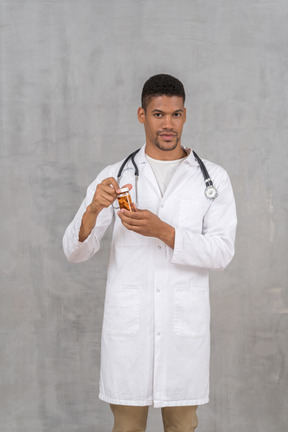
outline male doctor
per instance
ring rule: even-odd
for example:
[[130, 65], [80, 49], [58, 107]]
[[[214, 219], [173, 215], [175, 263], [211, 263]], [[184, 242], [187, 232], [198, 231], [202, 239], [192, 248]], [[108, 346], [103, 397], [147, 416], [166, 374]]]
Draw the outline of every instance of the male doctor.
[[[101, 239], [110, 223], [114, 225], [107, 279], [101, 350], [100, 399], [109, 403], [114, 416], [114, 432], [145, 432], [149, 406], [161, 407], [164, 432], [193, 432], [198, 424], [196, 412], [197, 406], [207, 403], [209, 398], [210, 312], [208, 270], [223, 270], [233, 258], [236, 223], [235, 203], [229, 178], [225, 170], [213, 163], [203, 160], [219, 196], [211, 199], [205, 195], [206, 185], [198, 162], [190, 149], [181, 145], [181, 136], [186, 117], [184, 86], [178, 79], [166, 74], [152, 76], [144, 85], [142, 95], [142, 105], [138, 110], [138, 119], [145, 127], [146, 143], [134, 158], [139, 170], [137, 202], [133, 162], [129, 160], [124, 168], [119, 185], [116, 180], [118, 171], [123, 161], [106, 167], [88, 188], [86, 196], [75, 217], [66, 230], [63, 240], [64, 251], [68, 260], [75, 263], [87, 260], [99, 251]], [[117, 210], [117, 193], [124, 184], [130, 188], [135, 211]]]

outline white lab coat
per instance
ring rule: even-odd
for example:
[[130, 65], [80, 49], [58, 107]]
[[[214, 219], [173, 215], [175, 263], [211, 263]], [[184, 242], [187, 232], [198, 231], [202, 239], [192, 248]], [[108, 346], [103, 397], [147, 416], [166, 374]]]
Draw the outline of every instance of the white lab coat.
[[[77, 240], [82, 216], [93, 197], [97, 185], [105, 178], [112, 176], [116, 178], [121, 162], [106, 167], [88, 188], [86, 197], [75, 217], [65, 232], [63, 240], [64, 251], [68, 260], [75, 263], [87, 260], [100, 249], [100, 241], [107, 227], [113, 220], [114, 226], [108, 270], [102, 334], [101, 355], [100, 399], [115, 404], [143, 406], [152, 404], [156, 407], [171, 406], [196, 405], [207, 403], [209, 398], [210, 315], [208, 270], [223, 270], [233, 258], [236, 223], [236, 214], [233, 193], [227, 173], [221, 167], [203, 160], [220, 195], [213, 201], [204, 196], [205, 185], [201, 170], [192, 153], [179, 165], [162, 198], [153, 172], [145, 156], [145, 145], [135, 157], [139, 169], [138, 193], [140, 209], [147, 209], [156, 214], [165, 222], [175, 227], [175, 246], [173, 250], [156, 238], [145, 237], [128, 230], [124, 227], [112, 206], [102, 211], [89, 237], [82, 244]], [[133, 166], [130, 160], [119, 185], [135, 183]], [[130, 193], [135, 202], [135, 187]]]

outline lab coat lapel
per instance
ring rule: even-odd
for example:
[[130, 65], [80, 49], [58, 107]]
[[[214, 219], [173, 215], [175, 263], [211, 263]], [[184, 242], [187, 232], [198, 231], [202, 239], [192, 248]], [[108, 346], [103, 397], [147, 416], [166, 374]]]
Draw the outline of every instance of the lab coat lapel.
[[191, 163], [186, 159], [178, 166], [171, 179], [163, 196], [163, 200], [165, 200], [169, 197], [173, 197], [173, 199], [177, 196], [180, 190], [195, 176], [196, 177], [200, 168], [197, 164]]
[[149, 191], [146, 192], [151, 196], [151, 188], [159, 202], [165, 199], [170, 196], [175, 196], [184, 185], [190, 180], [192, 176], [196, 176], [198, 174], [199, 166], [195, 158], [191, 149], [188, 149], [188, 156], [180, 165], [176, 170], [170, 181], [166, 190], [162, 198], [160, 189], [156, 178], [152, 168], [149, 163], [145, 155], [145, 144], [139, 152], [136, 157], [136, 161], [140, 169], [139, 178], [143, 180], [142, 186], [145, 191], [148, 185]]
[[143, 167], [141, 173], [141, 174], [143, 181], [142, 186], [143, 184], [143, 190], [147, 191], [145, 194], [149, 200], [153, 199], [154, 202], [154, 198], [159, 204], [162, 198], [161, 192], [156, 178], [152, 168], [149, 163], [148, 160], [145, 165], [143, 163]]
[[140, 188], [147, 191], [148, 196], [151, 195], [151, 190], [153, 191], [153, 195], [158, 199], [161, 200], [161, 194], [159, 186], [153, 170], [145, 156], [145, 146], [143, 146], [137, 156], [137, 163], [139, 167], [139, 182], [142, 187]]

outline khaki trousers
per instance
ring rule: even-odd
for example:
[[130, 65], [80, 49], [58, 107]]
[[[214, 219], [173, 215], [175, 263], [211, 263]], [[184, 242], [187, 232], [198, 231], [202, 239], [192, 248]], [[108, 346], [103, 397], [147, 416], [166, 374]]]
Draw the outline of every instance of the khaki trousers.
[[[109, 404], [114, 416], [114, 423], [113, 432], [144, 432], [146, 428], [149, 406], [130, 406]], [[196, 412], [198, 406], [178, 406], [176, 407], [165, 407], [161, 408], [162, 418], [164, 428], [164, 432], [194, 432], [198, 424], [198, 420]]]

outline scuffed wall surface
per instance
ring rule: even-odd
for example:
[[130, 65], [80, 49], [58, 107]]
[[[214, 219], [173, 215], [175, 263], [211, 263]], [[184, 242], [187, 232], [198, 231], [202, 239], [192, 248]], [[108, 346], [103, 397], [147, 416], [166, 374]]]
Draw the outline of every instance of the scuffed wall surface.
[[[105, 272], [109, 250], [109, 233], [104, 239], [101, 252], [87, 263], [71, 265], [64, 258], [61, 244], [63, 232], [79, 206], [88, 185], [105, 165], [120, 159], [144, 143], [144, 134], [136, 115], [143, 83], [151, 74], [165, 72], [180, 77], [186, 88], [188, 117], [183, 138], [184, 144], [195, 149], [201, 156], [223, 165], [230, 174], [237, 202], [239, 221], [236, 256], [226, 272], [211, 275], [212, 330], [211, 402], [199, 410], [199, 431], [222, 432], [259, 431], [286, 432], [288, 422], [287, 357], [288, 304], [287, 277], [287, 230], [288, 24], [288, 4], [286, 0], [185, 0], [173, 1], [93, 0], [0, 0], [0, 77], [1, 91], [0, 124], [1, 243], [0, 252], [1, 286], [0, 311], [1, 363], [0, 426], [1, 432], [109, 432], [113, 426], [108, 404], [98, 401], [98, 387], [101, 328], [105, 287]], [[161, 430], [160, 410], [150, 409], [148, 432]]]

